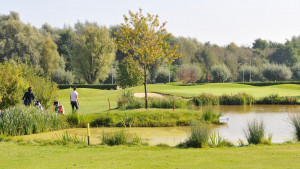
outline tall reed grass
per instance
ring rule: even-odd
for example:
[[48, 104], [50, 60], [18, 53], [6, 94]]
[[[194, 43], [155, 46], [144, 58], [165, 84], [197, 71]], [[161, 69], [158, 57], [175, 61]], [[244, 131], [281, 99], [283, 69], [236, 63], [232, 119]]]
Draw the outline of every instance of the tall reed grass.
[[234, 147], [234, 144], [227, 140], [223, 137], [219, 135], [220, 134], [215, 132], [213, 133], [209, 136], [208, 146], [209, 145], [211, 147]]
[[122, 131], [108, 132], [103, 132], [102, 135], [102, 144], [111, 146], [118, 145], [141, 145], [141, 138], [139, 136], [130, 134], [125, 132], [126, 131], [120, 130]]
[[64, 117], [56, 114], [52, 112], [44, 111], [39, 110], [33, 107], [31, 108], [22, 105], [14, 107], [4, 110], [3, 109], [0, 113], [0, 133], [4, 135], [8, 136], [27, 135], [37, 133], [62, 129], [67, 127], [67, 124]]
[[246, 129], [244, 129], [244, 133], [246, 138], [248, 142], [248, 144], [271, 144], [272, 136], [271, 134], [267, 139], [265, 136], [265, 127], [263, 121], [259, 122], [258, 122], [255, 120], [251, 122], [248, 122]]
[[191, 134], [185, 142], [180, 144], [179, 147], [188, 147], [199, 148], [203, 148], [207, 146], [208, 145], [209, 133], [209, 128], [207, 124], [202, 122], [203, 121], [197, 120], [193, 120], [195, 121], [192, 121], [190, 126], [191, 132]]
[[91, 123], [91, 126], [96, 127], [134, 127], [164, 127], [185, 126], [189, 126], [192, 119], [202, 119], [202, 113], [198, 111], [186, 110], [174, 110], [176, 111], [165, 109], [154, 109], [148, 110], [140, 109], [138, 110], [130, 110], [119, 112], [111, 112], [99, 114]]
[[290, 105], [294, 105], [299, 104], [296, 97], [289, 96], [285, 97], [281, 97], [277, 94], [273, 94], [273, 95], [266, 96], [259, 99], [255, 101], [255, 104], [277, 104]]
[[215, 112], [210, 108], [206, 109], [205, 109], [202, 116], [202, 120], [215, 124], [219, 124], [219, 117], [223, 116], [222, 115], [222, 113], [219, 113]]
[[215, 96], [209, 93], [203, 93], [199, 96], [195, 97], [194, 96], [192, 100], [196, 106], [211, 105], [219, 105], [219, 100], [218, 96]]
[[235, 95], [229, 95], [225, 94], [219, 97], [219, 101], [220, 105], [250, 105], [254, 103], [254, 97], [249, 94], [245, 93], [239, 93]]
[[298, 141], [300, 141], [300, 115], [295, 115], [291, 117], [291, 119], [293, 126], [295, 130], [295, 134]]

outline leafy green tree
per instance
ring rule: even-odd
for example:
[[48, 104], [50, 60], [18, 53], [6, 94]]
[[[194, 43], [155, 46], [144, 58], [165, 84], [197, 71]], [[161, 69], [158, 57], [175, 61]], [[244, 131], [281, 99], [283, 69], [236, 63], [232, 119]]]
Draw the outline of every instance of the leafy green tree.
[[167, 33], [165, 28], [166, 22], [161, 25], [159, 24], [158, 15], [154, 16], [155, 15], [148, 14], [144, 16], [141, 9], [135, 14], [129, 10], [129, 17], [124, 16], [125, 23], [122, 24], [120, 33], [116, 33], [118, 48], [124, 53], [131, 57], [135, 60], [138, 61], [144, 72], [145, 103], [145, 108], [148, 109], [147, 88], [147, 70], [151, 65], [157, 61], [160, 63], [165, 62], [171, 63], [174, 59], [180, 57], [180, 55], [176, 54], [177, 46], [171, 47], [165, 40], [172, 35]]
[[8, 61], [8, 60], [12, 59], [16, 61], [25, 63], [29, 63], [36, 66], [40, 64], [40, 56], [41, 44], [43, 43], [44, 39], [43, 35], [36, 29], [32, 27], [28, 24], [24, 24], [24, 23], [20, 21], [19, 15], [15, 12], [10, 12], [10, 15], [0, 15], [0, 62]]
[[78, 36], [76, 40], [72, 57], [72, 65], [75, 70], [86, 82], [90, 84], [95, 83], [99, 81], [99, 79], [103, 81], [107, 78], [110, 67], [113, 62], [115, 58], [115, 45], [113, 41], [110, 37], [108, 29], [105, 27], [100, 27], [92, 25], [88, 25], [84, 27], [79, 26], [79, 30], [77, 30]]
[[[60, 62], [60, 57], [57, 51], [57, 46], [52, 40], [50, 37], [47, 37], [44, 42], [42, 46], [41, 53], [41, 63], [40, 61], [41, 66], [45, 71], [46, 73], [50, 75], [60, 66], [59, 62]], [[61, 66], [65, 66], [63, 65], [65, 64], [61, 65]]]
[[74, 49], [75, 37], [76, 36], [72, 28], [65, 28], [59, 32], [59, 38], [56, 42], [56, 43], [58, 47], [58, 51], [59, 55], [63, 57], [65, 61], [65, 70], [68, 71], [72, 71], [73, 69], [71, 62], [72, 50]]
[[218, 82], [223, 82], [229, 79], [231, 75], [231, 73], [229, 69], [223, 64], [224, 65], [217, 65], [213, 66], [211, 72], [215, 81]]
[[292, 75], [290, 68], [284, 65], [272, 64], [264, 64], [262, 69], [262, 73], [265, 78], [270, 81], [283, 81], [291, 79]]
[[269, 44], [268, 43], [266, 40], [262, 40], [261, 38], [258, 39], [257, 38], [253, 44], [252, 50], [253, 49], [258, 49], [263, 50], [268, 47]]
[[292, 70], [293, 75], [293, 79], [298, 80], [300, 80], [300, 63], [298, 63], [294, 65], [291, 70]]
[[284, 64], [291, 67], [292, 66], [299, 60], [299, 56], [297, 54], [297, 50], [294, 48], [292, 44], [288, 44], [286, 45], [279, 45], [275, 52], [269, 56], [268, 57], [271, 63]]
[[127, 57], [126, 59], [125, 57], [119, 65], [119, 69], [117, 71], [117, 80], [118, 84], [122, 86], [124, 88], [136, 86], [141, 85], [143, 82], [143, 72], [139, 65], [139, 63], [131, 58], [132, 57]]
[[57, 83], [58, 84], [73, 84], [75, 76], [74, 78], [74, 76], [71, 71], [65, 71], [64, 69], [60, 68], [56, 69], [51, 75], [51, 77], [52, 81]]

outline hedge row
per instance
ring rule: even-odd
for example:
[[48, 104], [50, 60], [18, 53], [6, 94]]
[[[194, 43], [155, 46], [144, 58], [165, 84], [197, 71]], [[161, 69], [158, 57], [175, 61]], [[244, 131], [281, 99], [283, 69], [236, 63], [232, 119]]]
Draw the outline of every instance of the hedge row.
[[87, 85], [83, 84], [59, 84], [58, 87], [60, 89], [66, 89], [75, 87], [78, 88], [89, 88], [98, 89], [109, 90], [114, 89], [114, 91], [117, 87], [117, 85], [115, 84], [98, 84], [94, 85], [88, 84]]
[[237, 84], [243, 84], [255, 86], [269, 86], [273, 85], [286, 84], [296, 84], [300, 85], [300, 81], [275, 81], [277, 82], [273, 81], [269, 81], [267, 82], [246, 82], [242, 83], [244, 82], [240, 82]]

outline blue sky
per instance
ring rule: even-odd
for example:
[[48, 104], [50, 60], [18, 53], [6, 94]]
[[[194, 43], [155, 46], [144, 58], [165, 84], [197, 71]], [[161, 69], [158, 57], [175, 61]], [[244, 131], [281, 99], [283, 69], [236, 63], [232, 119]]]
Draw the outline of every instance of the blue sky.
[[29, 23], [39, 28], [44, 23], [48, 23], [53, 26], [61, 27], [65, 24], [72, 25], [78, 20], [83, 21], [94, 21], [102, 25], [110, 26], [123, 22], [123, 15], [128, 13], [128, 10], [137, 11], [140, 7], [146, 12], [159, 15], [161, 21], [167, 21], [167, 30], [176, 36], [182, 36], [196, 38], [203, 43], [208, 41], [221, 45], [225, 45], [234, 42], [239, 45], [243, 45], [250, 46], [255, 39], [260, 38], [279, 42], [283, 42], [295, 35], [300, 35], [300, 0], [150, 0], [68, 0], [4, 0], [0, 0], [0, 14], [7, 14], [11, 11], [15, 11], [19, 13], [22, 21]]

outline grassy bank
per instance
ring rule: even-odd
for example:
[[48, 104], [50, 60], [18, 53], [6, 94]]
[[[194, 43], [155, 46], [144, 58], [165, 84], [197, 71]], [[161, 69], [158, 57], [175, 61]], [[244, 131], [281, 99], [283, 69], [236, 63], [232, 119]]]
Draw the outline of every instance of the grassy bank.
[[[254, 86], [242, 84], [228, 83], [215, 83], [211, 84], [200, 84], [189, 86], [173, 85], [165, 84], [167, 85], [148, 84], [148, 92], [154, 92], [182, 97], [190, 97], [198, 96], [202, 93], [209, 93], [218, 96], [225, 94], [232, 95], [240, 93], [246, 93], [251, 95], [255, 98], [259, 98], [270, 95], [274, 94], [278, 94], [280, 97], [285, 96], [293, 96], [300, 97], [300, 85], [296, 84], [284, 84], [268, 86]], [[80, 108], [80, 112], [85, 113], [97, 113], [107, 111], [109, 107], [108, 104], [108, 98], [110, 99], [111, 109], [117, 108], [117, 103], [118, 99], [121, 95], [121, 91], [111, 90], [88, 89], [84, 88], [77, 89], [79, 94]], [[73, 89], [64, 89], [60, 91], [60, 98], [58, 99], [64, 106], [67, 113], [71, 112], [70, 99], [70, 93]], [[139, 86], [131, 89], [135, 92], [144, 92], [143, 86]]]
[[1, 151], [0, 156], [1, 160], [6, 162], [1, 163], [0, 168], [88, 168], [161, 168], [165, 169], [172, 168], [233, 168], [273, 168], [298, 168], [300, 164], [299, 158], [300, 144], [291, 144], [281, 145], [240, 147], [196, 149], [192, 148], [188, 149], [170, 148], [166, 147], [130, 146], [117, 146], [109, 147], [105, 146], [89, 147], [65, 146], [47, 146], [19, 145], [15, 143], [5, 143], [1, 142], [0, 147]]
[[[152, 109], [148, 110], [142, 109], [137, 109], [133, 110], [129, 110], [123, 111], [115, 110], [97, 114], [95, 119], [91, 122], [91, 126], [96, 127], [96, 126], [115, 127], [165, 127], [184, 126], [188, 126], [192, 119], [203, 119], [203, 114], [199, 111], [180, 109], [174, 111], [169, 109]], [[218, 119], [216, 116], [213, 120]]]

